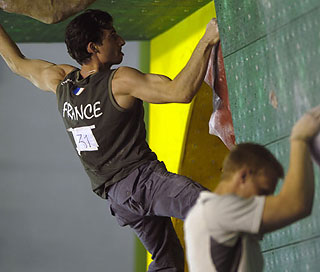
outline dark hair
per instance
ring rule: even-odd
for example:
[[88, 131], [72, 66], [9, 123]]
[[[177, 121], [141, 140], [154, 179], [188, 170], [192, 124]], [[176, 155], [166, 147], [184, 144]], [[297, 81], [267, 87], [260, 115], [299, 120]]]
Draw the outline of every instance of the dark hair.
[[106, 12], [99, 10], [88, 9], [83, 13], [74, 18], [68, 25], [66, 29], [65, 37], [65, 41], [69, 55], [74, 59], [81, 65], [90, 59], [91, 55], [87, 50], [87, 46], [89, 42], [93, 42], [98, 45], [102, 45], [103, 31], [105, 29], [110, 29], [112, 26], [113, 19], [111, 15]]
[[280, 163], [274, 156], [270, 151], [261, 145], [253, 143], [242, 143], [237, 145], [231, 150], [229, 154], [224, 161], [223, 166], [222, 179], [226, 178], [244, 166], [248, 166], [255, 170], [265, 169], [270, 170], [268, 169], [273, 169], [279, 178], [283, 178], [284, 172], [282, 165]]

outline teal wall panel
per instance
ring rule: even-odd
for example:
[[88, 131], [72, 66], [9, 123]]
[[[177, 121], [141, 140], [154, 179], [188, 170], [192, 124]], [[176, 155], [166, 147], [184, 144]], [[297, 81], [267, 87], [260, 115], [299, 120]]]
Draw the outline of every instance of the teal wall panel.
[[299, 1], [295, 0], [287, 0], [283, 1], [271, 0], [245, 0], [241, 1], [231, 0], [216, 0], [215, 4], [218, 15], [219, 27], [220, 33], [228, 36], [228, 39], [223, 39], [222, 43], [224, 51], [224, 55], [227, 56], [232, 53], [265, 36], [301, 17], [319, 8], [319, 0], [303, 0]]
[[[320, 79], [319, 75], [320, 61], [320, 8], [310, 13], [306, 17], [301, 17], [291, 23], [243, 48], [225, 58], [225, 66], [227, 73], [228, 85], [236, 135], [238, 141], [259, 141], [265, 143], [287, 135], [296, 119], [307, 109], [319, 103], [319, 93]], [[247, 120], [242, 122], [239, 120]]]
[[308, 240], [303, 243], [294, 244], [284, 248], [275, 249], [264, 254], [265, 264], [265, 272], [291, 272], [295, 271], [300, 272], [315, 272], [319, 271], [320, 242], [320, 237], [315, 237], [309, 240]]
[[[289, 137], [293, 124], [306, 110], [320, 103], [320, 0], [246, 0], [242, 1], [234, 0], [215, 0], [228, 86], [230, 103], [237, 142], [251, 141], [260, 143], [268, 147], [282, 163], [287, 171], [289, 156]], [[265, 236], [261, 244], [266, 263], [265, 271], [319, 271], [320, 261], [318, 257], [320, 252], [320, 199], [319, 184], [320, 180], [319, 167], [315, 166], [316, 180], [316, 193], [313, 211], [311, 216], [292, 225]], [[279, 191], [282, 181], [276, 190]]]

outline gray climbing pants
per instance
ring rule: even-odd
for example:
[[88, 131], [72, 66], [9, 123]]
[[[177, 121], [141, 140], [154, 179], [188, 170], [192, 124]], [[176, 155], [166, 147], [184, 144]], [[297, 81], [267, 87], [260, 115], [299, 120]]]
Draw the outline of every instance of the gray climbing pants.
[[124, 226], [129, 225], [135, 232], [145, 247], [152, 255], [153, 262], [149, 266], [148, 272], [160, 271], [173, 272], [184, 272], [184, 255], [183, 250], [172, 224], [170, 217], [185, 219], [188, 211], [194, 204], [200, 192], [207, 189], [197, 183], [186, 177], [168, 172], [163, 162], [153, 161], [142, 165], [136, 169], [124, 179], [109, 187], [107, 194], [111, 212], [116, 218], [120, 226]]

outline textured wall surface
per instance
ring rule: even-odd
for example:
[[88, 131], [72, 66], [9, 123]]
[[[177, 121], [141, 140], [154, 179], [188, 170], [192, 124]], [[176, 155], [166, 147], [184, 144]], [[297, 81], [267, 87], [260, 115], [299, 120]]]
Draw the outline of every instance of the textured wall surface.
[[[256, 0], [247, 0], [243, 1], [233, 0], [216, 0], [215, 2], [222, 42], [230, 101], [236, 138], [236, 142], [253, 141], [266, 145], [281, 161], [287, 170], [288, 165], [289, 147], [288, 136], [295, 121], [308, 109], [320, 103], [320, 4], [319, 0]], [[320, 249], [319, 242], [320, 237], [319, 180], [319, 170], [316, 165], [316, 197], [312, 215], [308, 218], [264, 237], [262, 244], [266, 263], [266, 271], [317, 271], [320, 264], [318, 257]]]

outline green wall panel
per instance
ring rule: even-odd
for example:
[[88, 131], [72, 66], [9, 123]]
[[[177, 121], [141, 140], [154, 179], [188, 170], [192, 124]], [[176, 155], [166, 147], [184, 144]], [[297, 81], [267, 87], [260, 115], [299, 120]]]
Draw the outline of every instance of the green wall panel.
[[[166, 31], [210, 2], [210, 0], [180, 0], [176, 1], [172, 0], [97, 0], [88, 8], [99, 9], [109, 12], [114, 17], [114, 24], [117, 31], [125, 40], [149, 40]], [[31, 18], [19, 14], [3, 12], [0, 8], [0, 22], [8, 32], [15, 42], [64, 42], [64, 38], [65, 28], [68, 23], [74, 17], [68, 18], [61, 22], [56, 24], [48, 25]], [[28, 0], [24, 0], [26, 6]]]
[[287, 135], [296, 119], [307, 109], [320, 103], [319, 94], [320, 79], [319, 75], [320, 61], [320, 9], [316, 9], [305, 17], [300, 18], [272, 33], [232, 54], [225, 58], [225, 66], [227, 73], [228, 86], [230, 94], [230, 99], [237, 141], [257, 141], [265, 143]]
[[227, 35], [228, 39], [222, 40], [224, 55], [226, 56], [240, 49], [250, 43], [260, 39], [268, 34], [273, 32], [285, 25], [311, 12], [312, 12], [320, 6], [319, 0], [287, 0], [283, 1], [275, 0], [246, 0], [242, 1], [230, 0], [216, 0], [215, 4], [218, 16], [219, 25], [219, 29], [223, 36]]
[[[223, 52], [229, 93], [230, 103], [237, 142], [251, 141], [260, 143], [268, 147], [282, 163], [287, 171], [289, 156], [289, 137], [292, 126], [299, 117], [308, 109], [320, 103], [320, 0], [247, 0], [243, 1], [233, 0], [215, 0]], [[320, 251], [320, 199], [319, 184], [320, 180], [319, 167], [315, 166], [316, 180], [316, 193], [313, 211], [311, 216], [290, 226], [264, 236], [261, 246], [264, 254], [266, 264], [265, 271], [319, 271], [320, 263], [319, 255]], [[281, 186], [282, 180], [277, 189], [277, 193]]]
[[294, 271], [301, 272], [315, 272], [319, 271], [320, 242], [320, 237], [315, 237], [315, 238], [304, 242], [291, 245], [285, 248], [280, 248], [273, 251], [270, 251], [264, 254], [265, 262], [265, 272], [290, 272]]

